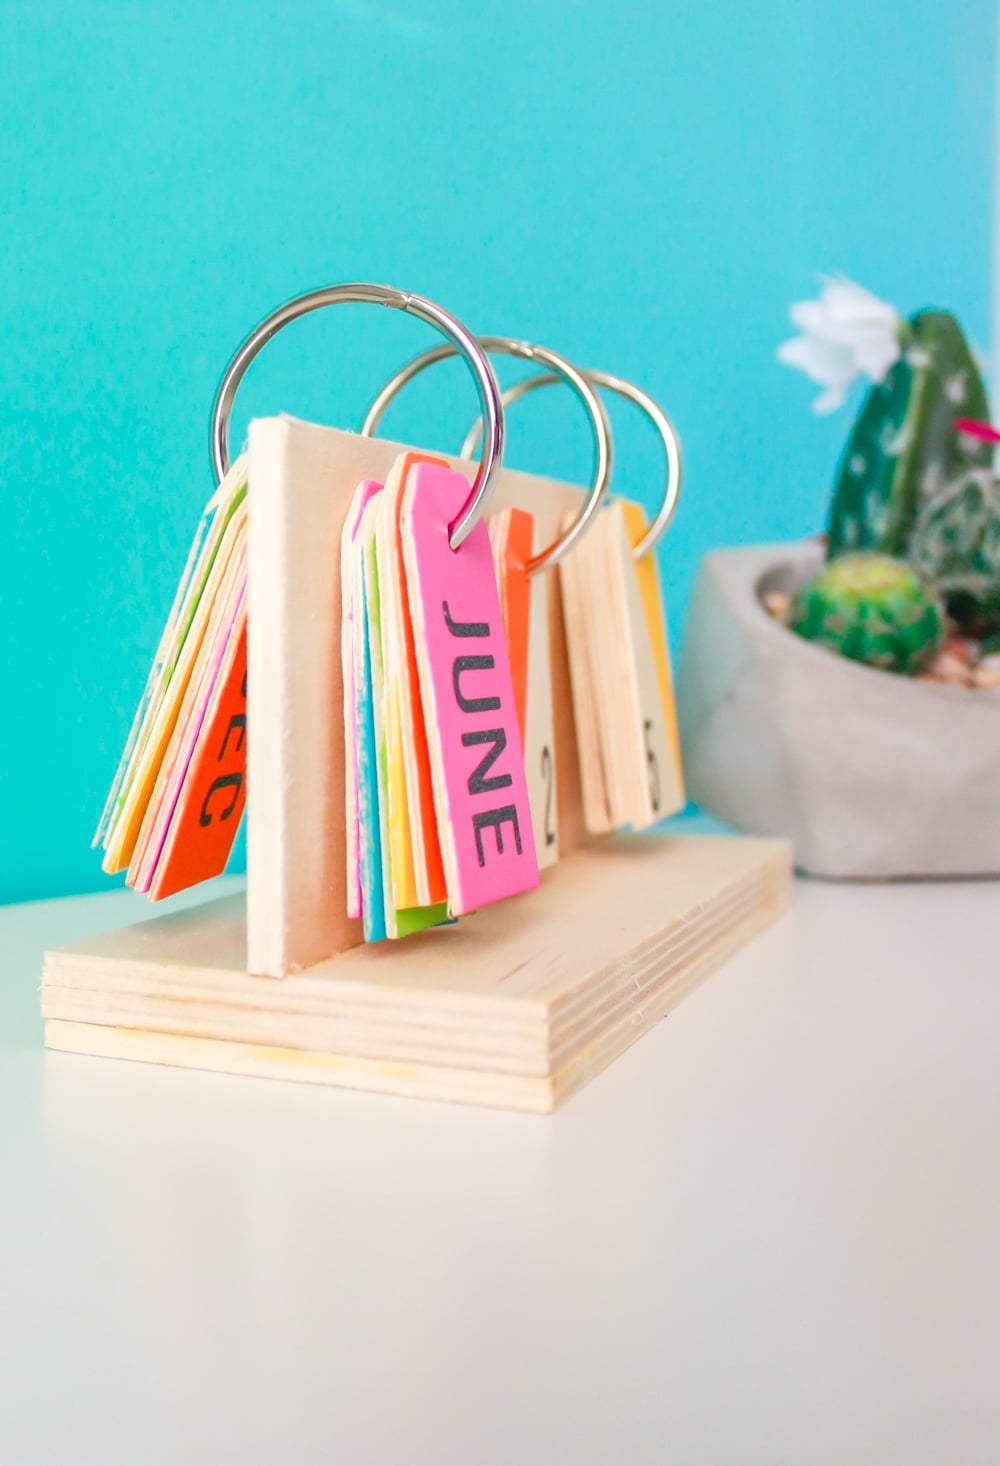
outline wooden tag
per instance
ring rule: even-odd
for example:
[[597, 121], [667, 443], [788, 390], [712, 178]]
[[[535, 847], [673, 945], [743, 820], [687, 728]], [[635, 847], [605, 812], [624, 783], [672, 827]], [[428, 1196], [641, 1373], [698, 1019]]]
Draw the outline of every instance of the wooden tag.
[[403, 500], [401, 527], [410, 617], [413, 623], [419, 683], [430, 757], [435, 807], [451, 915], [458, 915], [537, 886], [539, 877], [510, 666], [486, 525], [480, 522], [457, 551], [450, 547], [450, 527], [468, 498], [469, 485], [462, 473], [420, 462], [408, 470]]
[[[588, 579], [588, 570], [592, 573], [595, 556], [581, 557], [585, 545], [581, 541], [558, 566], [562, 596], [581, 787], [584, 821], [587, 831], [595, 834], [608, 833], [614, 828], [609, 795], [610, 776], [602, 743], [597, 676], [599, 615]], [[565, 530], [575, 517], [567, 514], [561, 527]], [[596, 526], [591, 525], [585, 538], [589, 539]]]
[[[676, 784], [675, 809], [686, 803], [679, 731], [667, 633], [665, 609], [655, 552], [650, 552], [633, 561], [656, 667], [661, 697], [672, 752], [673, 778]], [[629, 543], [634, 548], [646, 532], [648, 522], [642, 507], [631, 501], [621, 500]]]
[[[607, 517], [609, 538], [613, 534], [617, 626], [628, 649], [617, 669], [601, 666], [601, 681], [612, 715], [606, 719], [610, 737], [616, 744], [613, 756], [620, 783], [612, 785], [612, 810], [617, 812], [617, 822], [640, 830], [682, 807], [684, 802], [678, 786], [669, 729], [670, 716], [664, 703], [660, 678], [622, 505], [612, 505]], [[621, 717], [615, 716], [612, 700], [622, 696]]]
[[[655, 566], [644, 572], [645, 595], [641, 586], [623, 505], [619, 500], [604, 510], [562, 566], [575, 709], [577, 717], [588, 829], [644, 828], [683, 806], [684, 797], [676, 748], [676, 724]], [[637, 539], [645, 524], [639, 509], [639, 519], [630, 514]]]

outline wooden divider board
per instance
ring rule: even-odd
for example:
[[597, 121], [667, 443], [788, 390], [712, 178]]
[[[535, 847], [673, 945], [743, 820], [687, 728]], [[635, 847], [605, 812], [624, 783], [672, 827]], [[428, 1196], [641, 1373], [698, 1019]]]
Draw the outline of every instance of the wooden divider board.
[[279, 981], [247, 975], [245, 901], [239, 895], [112, 932], [45, 955], [42, 994], [47, 1044], [65, 1051], [538, 1111], [550, 1111], [651, 1027], [726, 957], [785, 909], [790, 891], [791, 848], [782, 841], [656, 833], [596, 841], [545, 872], [541, 889], [465, 918], [458, 924], [391, 943], [357, 947]]

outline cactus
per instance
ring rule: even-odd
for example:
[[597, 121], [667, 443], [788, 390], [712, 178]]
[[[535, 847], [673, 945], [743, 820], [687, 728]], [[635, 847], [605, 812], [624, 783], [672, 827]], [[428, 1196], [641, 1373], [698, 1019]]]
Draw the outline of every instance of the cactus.
[[989, 409], [981, 375], [958, 321], [947, 312], [924, 310], [911, 317], [905, 332], [902, 357], [867, 395], [839, 465], [829, 523], [829, 558], [872, 549], [893, 556], [905, 556], [922, 499], [937, 492], [958, 473], [972, 466], [989, 466], [993, 448], [955, 430], [955, 417], [989, 419]]
[[788, 625], [804, 638], [821, 643], [850, 658], [877, 668], [913, 674], [928, 662], [943, 640], [944, 624], [942, 608], [935, 593], [910, 566], [883, 555], [863, 554], [842, 558], [827, 566], [794, 596]]
[[909, 558], [918, 573], [935, 584], [943, 597], [950, 615], [964, 628], [985, 632], [1000, 626], [1000, 482], [990, 469], [979, 468], [964, 473], [921, 506], [910, 541]]

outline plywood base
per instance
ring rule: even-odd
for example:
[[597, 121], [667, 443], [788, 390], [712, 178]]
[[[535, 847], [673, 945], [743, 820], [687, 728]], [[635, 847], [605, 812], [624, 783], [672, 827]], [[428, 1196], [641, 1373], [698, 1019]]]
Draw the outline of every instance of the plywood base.
[[45, 955], [42, 996], [48, 1046], [65, 1051], [547, 1112], [621, 1053], [788, 904], [792, 853], [786, 842], [720, 836], [614, 837], [578, 851], [546, 874], [541, 890], [467, 917], [455, 926], [392, 943], [356, 948], [282, 980], [247, 975], [244, 897], [232, 897], [121, 929]]

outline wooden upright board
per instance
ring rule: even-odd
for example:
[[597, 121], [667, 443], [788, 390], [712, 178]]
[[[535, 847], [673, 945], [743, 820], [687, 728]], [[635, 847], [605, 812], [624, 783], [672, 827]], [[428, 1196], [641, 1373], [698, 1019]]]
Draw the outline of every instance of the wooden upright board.
[[[406, 446], [283, 417], [254, 420], [249, 437], [248, 767], [247, 771], [248, 967], [255, 974], [282, 978], [361, 942], [360, 923], [347, 918], [344, 819], [343, 693], [340, 654], [340, 535], [351, 498], [362, 479], [384, 480]], [[550, 573], [548, 586], [560, 848], [567, 855], [584, 840], [584, 825], [558, 577]], [[578, 510], [584, 491], [565, 483], [504, 469], [491, 508], [514, 504], [532, 511], [542, 544], [553, 541], [567, 512]], [[471, 478], [475, 466], [453, 458], [451, 462]]]
[[726, 957], [784, 910], [790, 892], [791, 850], [784, 842], [712, 835], [608, 837], [546, 871], [541, 889], [466, 917], [455, 927], [348, 951], [279, 982], [247, 975], [244, 898], [236, 897], [128, 927], [46, 955], [42, 996], [48, 1046], [66, 1051], [538, 1111], [551, 1110], [651, 1027]]

